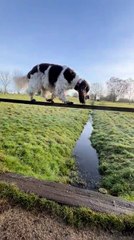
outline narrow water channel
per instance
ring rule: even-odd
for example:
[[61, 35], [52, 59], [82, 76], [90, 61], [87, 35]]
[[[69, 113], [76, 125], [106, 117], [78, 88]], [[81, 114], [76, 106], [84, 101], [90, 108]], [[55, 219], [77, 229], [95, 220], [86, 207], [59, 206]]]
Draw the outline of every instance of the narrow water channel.
[[73, 152], [73, 156], [75, 157], [77, 166], [78, 168], [78, 174], [80, 178], [84, 183], [84, 187], [88, 189], [93, 189], [91, 190], [98, 188], [100, 180], [100, 176], [98, 168], [99, 166], [99, 161], [98, 156], [96, 151], [92, 146], [90, 139], [93, 129], [92, 125], [93, 121], [91, 116], [89, 120], [87, 123], [84, 128], [83, 132], [81, 133], [80, 137], [76, 143], [76, 145]]

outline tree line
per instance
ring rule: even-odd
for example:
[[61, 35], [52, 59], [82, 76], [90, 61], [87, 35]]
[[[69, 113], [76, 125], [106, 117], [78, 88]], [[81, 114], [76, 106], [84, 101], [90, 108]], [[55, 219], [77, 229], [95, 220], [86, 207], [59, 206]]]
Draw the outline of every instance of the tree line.
[[[129, 102], [134, 101], [134, 80], [130, 78], [124, 80], [119, 78], [113, 77], [112, 76], [109, 80], [104, 83], [100, 82], [97, 82], [91, 83], [90, 90], [90, 99], [95, 100], [100, 100], [117, 101], [122, 99], [122, 101], [124, 100], [128, 100]], [[0, 71], [0, 91], [3, 93], [8, 93], [10, 88], [10, 86], [14, 84], [14, 88], [15, 92], [20, 93], [21, 93], [22, 89], [23, 89], [23, 85], [21, 84], [23, 76], [21, 72], [17, 71], [16, 71], [12, 74], [11, 75], [9, 71]], [[76, 96], [76, 93], [74, 93], [74, 96]]]
[[130, 102], [134, 100], [134, 80], [130, 78], [129, 78], [125, 80], [119, 78], [113, 77], [110, 78], [110, 79], [103, 84], [98, 82], [94, 83], [91, 84], [91, 93], [90, 98], [92, 98], [94, 100], [102, 100], [113, 101], [113, 102], [121, 100], [123, 101], [124, 100], [122, 99], [127, 100]]

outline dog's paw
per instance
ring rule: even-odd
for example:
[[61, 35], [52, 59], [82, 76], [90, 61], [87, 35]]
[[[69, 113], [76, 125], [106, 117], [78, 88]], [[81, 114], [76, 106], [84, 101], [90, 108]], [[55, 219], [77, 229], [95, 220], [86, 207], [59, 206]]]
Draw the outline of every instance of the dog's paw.
[[74, 103], [69, 101], [64, 104], [70, 105], [73, 105]]
[[34, 103], [37, 101], [34, 99], [32, 99], [31, 102]]
[[46, 101], [50, 103], [54, 103], [55, 102], [51, 99], [46, 99]]

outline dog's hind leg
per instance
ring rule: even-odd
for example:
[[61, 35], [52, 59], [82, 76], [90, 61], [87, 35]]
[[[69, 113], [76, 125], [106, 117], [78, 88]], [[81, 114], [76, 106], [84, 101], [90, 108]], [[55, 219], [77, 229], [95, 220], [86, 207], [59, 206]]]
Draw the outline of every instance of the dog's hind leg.
[[33, 76], [30, 78], [28, 87], [27, 92], [30, 96], [31, 101], [34, 102], [36, 101], [33, 97], [35, 93], [39, 91], [41, 88], [41, 86], [40, 79], [36, 73], [37, 76]]
[[30, 99], [32, 102], [36, 102], [37, 101], [33, 98], [34, 94], [35, 93], [31, 93], [29, 94], [31, 99]]
[[43, 86], [41, 89], [41, 96], [46, 99], [47, 97], [47, 91]]
[[51, 98], [50, 99], [46, 99], [48, 102], [53, 103], [54, 103], [54, 99], [56, 96], [54, 92], [53, 91]]
[[27, 91], [28, 95], [29, 93], [30, 99], [33, 103], [34, 102], [37, 101], [32, 97], [34, 97], [35, 91], [31, 90], [33, 89], [28, 88]]
[[52, 102], [54, 101], [51, 99], [49, 99], [47, 98], [48, 94], [48, 90], [47, 90], [43, 87], [42, 86], [41, 92], [41, 96], [47, 100], [45, 101]]

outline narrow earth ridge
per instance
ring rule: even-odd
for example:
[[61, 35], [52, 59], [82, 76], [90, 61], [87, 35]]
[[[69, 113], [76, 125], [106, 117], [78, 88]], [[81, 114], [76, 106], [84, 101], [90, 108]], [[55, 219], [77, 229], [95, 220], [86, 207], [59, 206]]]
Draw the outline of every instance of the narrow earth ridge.
[[90, 190], [82, 189], [78, 188], [68, 185], [59, 183], [51, 182], [40, 180], [34, 178], [28, 177], [13, 173], [3, 173], [1, 174], [0, 175], [0, 181], [1, 181], [12, 184], [14, 183], [20, 190], [25, 192], [28, 193], [33, 193], [38, 196], [50, 200], [52, 200], [61, 204], [63, 204], [71, 206], [81, 207], [85, 207], [89, 208], [94, 211], [119, 215], [130, 214], [134, 214], [134, 203], [123, 200], [117, 197], [109, 196], [111, 195], [106, 195]]

